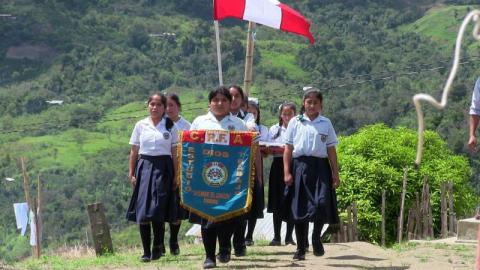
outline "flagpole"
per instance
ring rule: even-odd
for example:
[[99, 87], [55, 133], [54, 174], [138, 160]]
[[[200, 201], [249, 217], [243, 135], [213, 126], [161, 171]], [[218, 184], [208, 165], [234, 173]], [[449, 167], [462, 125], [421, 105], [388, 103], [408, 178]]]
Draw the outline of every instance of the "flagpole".
[[220, 44], [219, 29], [219, 25], [217, 20], [214, 20], [215, 32], [216, 40], [217, 54], [218, 72], [219, 81], [219, 85], [223, 85], [222, 63], [221, 60], [221, 49]]
[[253, 31], [255, 28], [255, 23], [250, 21], [249, 20], [247, 38], [246, 57], [245, 64], [244, 85], [244, 89], [247, 96], [249, 96], [252, 82], [253, 57], [254, 49]]

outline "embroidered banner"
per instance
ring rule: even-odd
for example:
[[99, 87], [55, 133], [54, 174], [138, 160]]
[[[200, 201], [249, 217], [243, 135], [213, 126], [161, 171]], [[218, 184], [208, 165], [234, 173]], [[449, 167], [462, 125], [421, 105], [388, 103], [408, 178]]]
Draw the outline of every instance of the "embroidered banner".
[[178, 150], [181, 197], [182, 206], [205, 219], [216, 222], [232, 218], [247, 213], [251, 206], [253, 182], [253, 165], [255, 153], [255, 142], [256, 132], [245, 132], [210, 130], [181, 131]]

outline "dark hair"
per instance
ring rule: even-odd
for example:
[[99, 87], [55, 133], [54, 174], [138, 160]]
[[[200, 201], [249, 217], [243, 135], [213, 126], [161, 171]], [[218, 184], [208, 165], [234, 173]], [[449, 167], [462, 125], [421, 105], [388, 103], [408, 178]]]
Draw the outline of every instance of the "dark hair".
[[257, 116], [255, 120], [255, 123], [258, 125], [260, 125], [260, 109], [258, 103], [257, 103], [253, 101], [249, 101], [248, 103], [248, 107], [252, 106], [253, 108], [254, 106], [257, 111]]
[[[242, 101], [245, 102], [246, 98], [245, 100], [245, 95], [243, 90], [240, 86], [236, 85], [232, 85], [228, 87], [230, 88], [228, 89], [232, 88], [236, 89], [240, 94], [242, 98]], [[242, 104], [243, 106], [243, 103]]]
[[232, 97], [228, 89], [224, 86], [219, 86], [219, 87], [209, 92], [208, 99], [209, 103], [211, 102], [213, 98], [219, 94], [225, 96], [230, 102], [232, 101]]
[[302, 105], [300, 112], [300, 116], [301, 114], [302, 116], [305, 111], [304, 101], [311, 95], [314, 95], [320, 102], [321, 104], [323, 101], [323, 96], [319, 89], [312, 87], [310, 87], [306, 89], [303, 96]]
[[168, 98], [174, 101], [179, 108], [181, 109], [181, 103], [179, 97], [176, 93], [169, 93], [165, 96]]
[[283, 124], [283, 120], [281, 116], [282, 112], [285, 107], [290, 107], [293, 111], [295, 115], [296, 111], [296, 105], [292, 102], [285, 102], [281, 104], [279, 108], [279, 129], [278, 129], [276, 134], [274, 135], [273, 139], [275, 139], [279, 137], [281, 132], [281, 128]]
[[[153, 99], [156, 96], [160, 97], [160, 100], [165, 109], [167, 105], [167, 100], [166, 96], [162, 93], [158, 93], [158, 92], [149, 96], [148, 101], [147, 99], [147, 104], [149, 104]], [[166, 129], [170, 132], [174, 124], [174, 123], [166, 114], [165, 110], [164, 111], [164, 112], [162, 116], [161, 117], [166, 119]]]

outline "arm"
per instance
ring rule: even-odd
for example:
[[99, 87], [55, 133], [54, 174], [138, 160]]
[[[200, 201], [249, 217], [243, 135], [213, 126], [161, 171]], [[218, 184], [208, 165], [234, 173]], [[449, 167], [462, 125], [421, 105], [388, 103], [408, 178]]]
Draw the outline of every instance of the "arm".
[[177, 146], [173, 144], [172, 149], [172, 157], [174, 169], [174, 174], [173, 183], [172, 188], [173, 186], [173, 190], [177, 190], [177, 187], [178, 189], [180, 183], [178, 182], [180, 181], [178, 173], [179, 173], [178, 168], [177, 150]]
[[469, 137], [468, 146], [471, 152], [475, 152], [476, 150], [477, 141], [476, 134], [476, 130], [478, 126], [480, 118], [480, 116], [478, 115], [471, 114], [470, 116], [469, 127]]
[[139, 146], [137, 145], [132, 145], [130, 153], [129, 162], [129, 172], [128, 176], [131, 183], [134, 187], [136, 184], [135, 169], [138, 158]]
[[339, 173], [337, 158], [336, 149], [333, 145], [332, 147], [327, 147], [327, 153], [331, 168], [332, 172], [332, 186], [333, 188], [337, 188], [340, 184], [340, 180]]
[[290, 172], [290, 166], [292, 158], [293, 146], [294, 145], [286, 144], [284, 150], [283, 158], [284, 172], [284, 181], [287, 186], [288, 186], [292, 185], [293, 181], [293, 178]]

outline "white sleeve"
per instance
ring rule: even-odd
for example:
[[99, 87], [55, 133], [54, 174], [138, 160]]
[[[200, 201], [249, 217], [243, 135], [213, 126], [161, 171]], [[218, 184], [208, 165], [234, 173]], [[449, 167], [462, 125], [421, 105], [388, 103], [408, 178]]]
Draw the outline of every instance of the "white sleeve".
[[198, 125], [199, 119], [197, 116], [197, 119], [196, 117], [190, 126], [190, 129], [188, 130], [196, 130], [198, 129]]
[[244, 119], [242, 120], [244, 121], [247, 128], [248, 129], [256, 128], [256, 124], [254, 115], [250, 113], [247, 113]]
[[140, 142], [141, 126], [138, 121], [135, 125], [135, 126], [131, 135], [129, 144], [131, 145], [135, 145], [139, 146], [140, 144]]
[[170, 132], [172, 137], [171, 142], [172, 145], [176, 145], [178, 143], [179, 137], [179, 130], [176, 125], [173, 125], [173, 126]]
[[327, 147], [329, 147], [336, 146], [338, 144], [338, 140], [335, 131], [331, 122], [329, 122], [330, 126], [328, 132], [327, 140], [326, 143]]
[[472, 101], [470, 109], [470, 115], [480, 115], [480, 78], [478, 78], [475, 84], [472, 96]]

